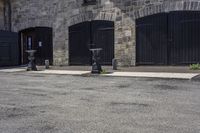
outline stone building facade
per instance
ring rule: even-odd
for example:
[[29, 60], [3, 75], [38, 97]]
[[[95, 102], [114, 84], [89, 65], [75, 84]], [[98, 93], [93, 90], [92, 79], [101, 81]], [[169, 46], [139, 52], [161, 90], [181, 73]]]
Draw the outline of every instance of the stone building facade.
[[9, 0], [0, 0], [0, 30], [6, 30], [10, 31], [11, 29], [11, 4]]
[[68, 65], [69, 61], [68, 40], [68, 30], [69, 26], [86, 21], [95, 20], [106, 20], [113, 21], [115, 25], [115, 41], [114, 45], [115, 49], [115, 56], [119, 61], [119, 65], [128, 66], [134, 66], [136, 62], [136, 37], [135, 20], [142, 17], [158, 13], [165, 12], [181, 10], [200, 10], [200, 0], [97, 0], [96, 4], [88, 5], [84, 5], [82, 0], [38, 0], [40, 1], [32, 0], [10, 0], [11, 7], [11, 14], [8, 8], [6, 12], [6, 7], [9, 8], [9, 4], [4, 2], [0, 0], [0, 12], [1, 16], [0, 29], [9, 29], [9, 18], [6, 14], [11, 15], [11, 31], [17, 32], [32, 27], [42, 26], [47, 27], [53, 27], [53, 55], [54, 65]]

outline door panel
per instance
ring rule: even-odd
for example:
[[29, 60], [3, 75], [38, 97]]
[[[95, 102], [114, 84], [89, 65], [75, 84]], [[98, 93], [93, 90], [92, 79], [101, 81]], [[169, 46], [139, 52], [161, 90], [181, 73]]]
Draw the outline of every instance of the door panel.
[[23, 32], [23, 60], [22, 64], [27, 64], [28, 62], [28, 53], [25, 51], [28, 50], [35, 49], [36, 51], [36, 48], [34, 46], [36, 40], [35, 39], [35, 29], [32, 28], [32, 29], [27, 30]]
[[171, 12], [169, 15], [169, 21], [170, 19], [169, 27], [169, 31], [172, 35], [173, 36], [173, 40], [170, 45], [171, 46], [170, 49], [171, 50], [170, 55], [170, 63], [174, 65], [175, 64], [176, 65], [189, 64], [196, 63], [200, 62], [200, 36], [199, 38], [200, 32], [200, 12], [187, 11], [183, 11], [181, 12]]
[[101, 58], [100, 63], [106, 65], [110, 65], [112, 64], [112, 60], [114, 57], [114, 23], [109, 21], [93, 21], [92, 24], [92, 29], [93, 43], [94, 43], [96, 48], [102, 48], [100, 55]]
[[137, 34], [136, 45], [137, 56], [136, 60], [137, 64], [149, 65], [151, 64], [162, 65], [167, 63], [167, 14], [163, 13], [159, 14], [158, 14], [142, 18], [137, 20], [136, 23], [136, 36]]
[[82, 23], [69, 27], [69, 64], [72, 65], [90, 65], [91, 63], [91, 52], [89, 50], [89, 44], [91, 44], [90, 37], [90, 24], [89, 22], [86, 22]]
[[19, 65], [19, 51], [18, 38], [18, 34], [13, 32], [1, 31], [0, 32], [0, 67], [3, 66], [12, 66]]
[[52, 30], [51, 28], [43, 27], [37, 27], [35, 28], [36, 34], [36, 40], [35, 49], [37, 49], [36, 56], [36, 60], [37, 58], [36, 62], [37, 64], [41, 64], [43, 65], [45, 61], [46, 60], [48, 59], [51, 66], [53, 63], [53, 51], [52, 34]]

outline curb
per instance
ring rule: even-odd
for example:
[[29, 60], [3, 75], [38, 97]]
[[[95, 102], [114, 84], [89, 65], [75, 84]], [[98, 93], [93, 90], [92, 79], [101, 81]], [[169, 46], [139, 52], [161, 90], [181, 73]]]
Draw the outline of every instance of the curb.
[[196, 76], [191, 79], [191, 80], [196, 81], [200, 81], [200, 74]]
[[87, 74], [91, 72], [89, 71], [74, 71], [60, 70], [45, 70], [41, 71], [30, 71], [27, 73], [40, 74], [49, 74], [64, 75], [68, 75], [81, 76], [85, 74]]
[[81, 76], [86, 77], [95, 76], [112, 77], [122, 77], [139, 78], [150, 78], [167, 79], [176, 79], [200, 81], [200, 74], [198, 73], [173, 73], [155, 72], [116, 72], [104, 74], [91, 74], [91, 72], [89, 71], [80, 71], [62, 70], [52, 70], [34, 71], [30, 71], [28, 72], [23, 69], [3, 69], [5, 70], [0, 70], [0, 72], [12, 73], [15, 72], [25, 72], [35, 74], [48, 74], [65, 75]]
[[194, 77], [200, 74], [194, 73], [166, 73], [150, 72], [115, 72], [111, 74], [103, 74], [102, 76], [120, 77], [127, 77], [142, 78], [153, 78], [168, 79], [183, 79], [190, 80]]

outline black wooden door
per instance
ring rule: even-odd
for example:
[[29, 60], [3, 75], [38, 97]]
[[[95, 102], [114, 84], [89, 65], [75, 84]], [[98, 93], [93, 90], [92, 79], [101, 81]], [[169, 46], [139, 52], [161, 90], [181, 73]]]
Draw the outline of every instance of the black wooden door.
[[112, 64], [112, 60], [114, 57], [114, 23], [109, 21], [102, 21], [98, 20], [96, 21], [92, 21], [92, 36], [93, 44], [95, 44], [95, 47], [98, 48], [102, 48], [100, 55], [101, 58], [100, 63], [104, 65], [110, 65]]
[[1, 31], [0, 32], [0, 67], [3, 66], [12, 66], [19, 65], [19, 52], [20, 54], [19, 50], [18, 39], [18, 34], [13, 32]]
[[[69, 64], [72, 65], [91, 65], [92, 63], [92, 54], [90, 50], [88, 49], [93, 48], [102, 48], [102, 50], [100, 54], [101, 59], [100, 62], [102, 65], [110, 65], [112, 64], [112, 60], [114, 57], [114, 23], [109, 21], [105, 21], [95, 20], [97, 21], [85, 22], [74, 25], [70, 27], [69, 28]], [[94, 44], [95, 45], [90, 45], [90, 44]]]
[[196, 63], [200, 63], [200, 36], [199, 38], [200, 32], [200, 12], [192, 11], [176, 11], [174, 12], [157, 14], [139, 19], [136, 22], [136, 61], [138, 65], [148, 64], [157, 65], [180, 65]]
[[29, 62], [28, 59], [28, 52], [27, 54], [26, 50], [30, 50], [34, 49], [36, 50], [36, 48], [34, 46], [35, 42], [36, 44], [35, 33], [35, 29], [33, 28], [29, 28], [31, 29], [25, 30], [23, 31], [22, 34], [23, 41], [20, 43], [24, 43], [22, 45], [23, 48], [22, 49], [23, 53], [22, 58], [23, 58], [22, 60], [22, 64], [27, 64]]
[[200, 63], [200, 12], [194, 11], [182, 11], [180, 12], [171, 12], [169, 15], [169, 44], [170, 48], [169, 59], [170, 64], [175, 65], [180, 65], [196, 63]]
[[36, 38], [36, 42], [35, 49], [37, 50], [36, 55], [36, 63], [39, 64], [44, 65], [45, 61], [45, 60], [49, 60], [51, 66], [53, 63], [53, 50], [52, 33], [52, 28], [44, 27], [37, 27], [35, 28]]
[[144, 65], [151, 65], [153, 64], [158, 65], [162, 65], [167, 63], [167, 15], [166, 13], [163, 13], [159, 14], [153, 15], [139, 19], [136, 22], [136, 60], [137, 64]]
[[69, 64], [72, 65], [87, 65], [91, 64], [91, 52], [89, 50], [89, 44], [91, 44], [90, 37], [90, 23], [88, 22], [82, 22], [84, 23], [77, 24], [70, 27], [69, 28]]
[[50, 65], [54, 64], [53, 63], [53, 50], [52, 33], [52, 28], [44, 27], [38, 27], [34, 28], [30, 28], [22, 31], [21, 33], [23, 40], [21, 43], [23, 43], [23, 59], [22, 64], [27, 64], [28, 62], [28, 55], [26, 51], [26, 50], [30, 50], [32, 49], [37, 50], [36, 55], [35, 53], [36, 60], [36, 64], [39, 65], [44, 65], [46, 59], [47, 61], [47, 58], [50, 62]]

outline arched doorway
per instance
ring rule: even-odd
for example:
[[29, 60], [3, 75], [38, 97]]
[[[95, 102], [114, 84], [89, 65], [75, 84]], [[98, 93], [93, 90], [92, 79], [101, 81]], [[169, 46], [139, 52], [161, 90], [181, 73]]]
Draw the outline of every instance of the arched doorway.
[[53, 63], [53, 51], [52, 34], [52, 28], [46, 27], [35, 27], [33, 28], [29, 28], [21, 31], [20, 33], [21, 39], [20, 38], [21, 44], [21, 63], [23, 64], [27, 64], [28, 62], [28, 56], [26, 52], [26, 50], [30, 50], [32, 49], [37, 50], [36, 55], [36, 64], [39, 65], [44, 65], [45, 60], [49, 59], [51, 66]]
[[108, 21], [96, 20], [94, 21], [89, 21], [77, 24], [70, 27], [69, 28], [69, 64], [72, 65], [91, 65], [92, 63], [92, 57], [91, 53], [89, 49], [92, 48], [101, 48], [103, 49], [100, 54], [101, 59], [100, 62], [103, 65], [110, 65], [112, 64], [112, 60], [114, 57], [114, 22]]
[[136, 22], [136, 61], [137, 65], [183, 65], [195, 63], [200, 63], [200, 36], [199, 38], [200, 32], [200, 11], [175, 11], [173, 12], [165, 13], [161, 13], [137, 19]]

